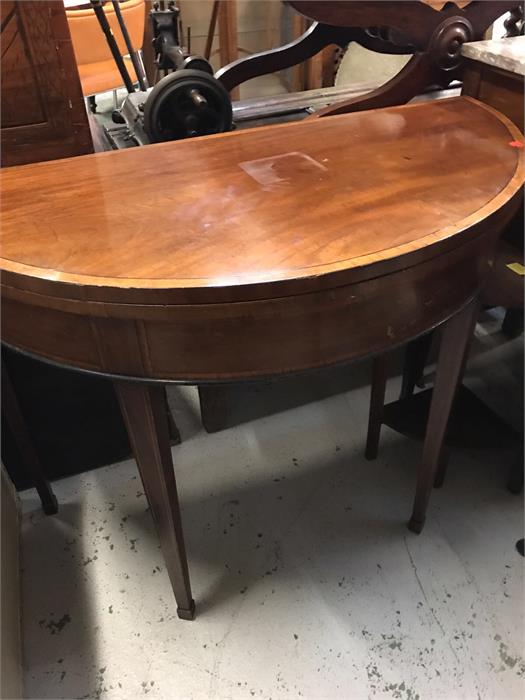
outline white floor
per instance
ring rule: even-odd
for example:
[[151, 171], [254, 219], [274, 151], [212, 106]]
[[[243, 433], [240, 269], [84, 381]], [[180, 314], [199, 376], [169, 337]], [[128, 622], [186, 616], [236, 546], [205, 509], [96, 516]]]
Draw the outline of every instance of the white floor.
[[[368, 399], [364, 368], [356, 367], [357, 387], [350, 392], [208, 436], [200, 426], [194, 388], [170, 388], [170, 401], [184, 441], [174, 451], [197, 615], [194, 623], [179, 620], [135, 463], [130, 461], [57, 482], [54, 486], [61, 505], [57, 517], [43, 516], [33, 491], [23, 494], [23, 565], [26, 698], [105, 698], [129, 700], [146, 696], [164, 700], [249, 698], [363, 699], [368, 698], [509, 700], [523, 697], [523, 560], [514, 547], [523, 530], [523, 500], [504, 489], [510, 451], [478, 452], [454, 451], [445, 488], [434, 492], [425, 529], [419, 537], [406, 530], [421, 446], [384, 428], [379, 460], [371, 463], [363, 459]], [[522, 388], [522, 339], [501, 345], [490, 324], [480, 333], [469, 376], [519, 423]], [[388, 388], [396, 396], [397, 379]]]

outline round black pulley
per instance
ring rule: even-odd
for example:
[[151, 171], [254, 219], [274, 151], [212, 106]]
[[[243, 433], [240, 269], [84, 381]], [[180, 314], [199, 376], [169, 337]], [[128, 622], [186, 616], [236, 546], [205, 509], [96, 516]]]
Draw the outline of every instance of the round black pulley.
[[206, 73], [212, 76], [214, 72], [211, 64], [207, 60], [202, 57], [198, 56], [191, 55], [184, 58], [183, 69], [194, 70], [198, 70]]
[[200, 70], [181, 69], [167, 75], [157, 83], [147, 98], [144, 109], [144, 129], [151, 143], [162, 142], [230, 131], [232, 127], [232, 109], [230, 97], [223, 85], [212, 76]]

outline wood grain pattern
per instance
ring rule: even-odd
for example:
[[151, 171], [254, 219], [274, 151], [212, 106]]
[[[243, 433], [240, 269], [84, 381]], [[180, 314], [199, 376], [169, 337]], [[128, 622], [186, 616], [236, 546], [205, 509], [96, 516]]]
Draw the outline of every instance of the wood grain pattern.
[[28, 54], [22, 23], [17, 4], [13, 2], [0, 2], [2, 51], [1, 73], [2, 83], [4, 90], [1, 103], [1, 122], [3, 128], [15, 127], [45, 121], [45, 113], [38, 87], [35, 71]]
[[13, 165], [89, 153], [93, 151], [89, 127], [63, 4], [58, 0], [25, 0], [21, 2], [1, 2], [2, 31], [1, 92], [2, 148], [1, 159], [2, 165]]
[[[2, 244], [3, 269], [39, 280], [38, 291], [53, 289], [57, 281], [68, 283], [70, 293], [81, 288], [83, 299], [155, 301], [153, 290], [163, 290], [162, 299], [180, 303], [252, 299], [261, 285], [272, 284], [272, 296], [334, 285], [329, 275], [344, 273], [338, 284], [349, 278], [349, 271], [392, 260], [442, 242], [498, 209], [519, 187], [522, 154], [508, 143], [519, 136], [518, 130], [471, 100], [459, 98], [446, 101], [347, 115], [310, 124], [288, 124], [193, 140], [12, 169], [4, 175], [2, 186], [3, 211]], [[139, 197], [137, 182], [127, 174], [141, 173]]]

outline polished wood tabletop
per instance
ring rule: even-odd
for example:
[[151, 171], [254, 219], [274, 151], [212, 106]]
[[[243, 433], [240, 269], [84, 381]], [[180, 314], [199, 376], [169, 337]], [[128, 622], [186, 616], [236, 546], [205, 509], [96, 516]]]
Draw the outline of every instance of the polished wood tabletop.
[[[442, 324], [442, 344], [410, 527], [420, 533], [441, 453], [448, 418], [475, 319], [479, 292], [493, 263], [499, 234], [518, 208], [524, 179], [523, 136], [506, 117], [468, 97], [340, 116], [8, 169], [2, 173], [2, 339], [6, 344], [42, 359], [112, 378], [158, 532], [181, 618], [192, 619], [194, 611], [172, 460], [162, 382], [200, 383], [261, 378], [382, 354]], [[372, 411], [380, 412], [384, 373], [373, 382]]]
[[442, 243], [474, 221], [486, 217], [519, 186], [520, 151], [508, 144], [518, 137], [518, 131], [484, 107], [466, 98], [338, 116], [330, 119], [268, 127], [210, 137], [13, 168], [2, 173], [2, 270], [41, 280], [38, 289], [47, 292], [58, 281], [70, 283], [66, 292], [75, 297], [79, 285], [83, 299], [155, 301], [149, 290], [166, 290], [162, 299], [178, 303], [251, 299], [260, 295], [269, 296], [332, 286], [351, 278], [350, 271], [372, 264], [388, 263], [404, 255]]

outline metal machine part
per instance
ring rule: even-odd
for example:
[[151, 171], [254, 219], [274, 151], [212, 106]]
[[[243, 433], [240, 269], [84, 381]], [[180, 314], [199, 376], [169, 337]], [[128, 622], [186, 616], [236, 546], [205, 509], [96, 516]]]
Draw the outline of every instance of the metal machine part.
[[173, 0], [166, 9], [160, 9], [157, 2], [149, 14], [154, 38], [152, 42], [155, 54], [155, 63], [158, 69], [166, 74], [170, 71], [174, 71], [182, 69], [200, 70], [213, 76], [213, 70], [209, 62], [203, 57], [191, 54], [190, 37], [190, 31], [188, 27], [187, 47], [183, 46], [181, 40], [182, 28], [180, 14], [180, 10]]
[[155, 62], [159, 70], [175, 70], [181, 67], [184, 60], [184, 53], [179, 36], [181, 24], [180, 15], [180, 9], [176, 6], [174, 2], [170, 2], [167, 9], [160, 9], [159, 3], [155, 3], [154, 7], [149, 14], [154, 37], [152, 42], [155, 53]]
[[136, 74], [140, 89], [144, 91], [148, 89], [149, 85], [140, 54], [140, 52], [135, 50], [132, 44], [128, 30], [121, 11], [119, 0], [112, 0], [113, 8], [115, 12], [120, 29]]
[[[243, 129], [252, 127], [300, 120], [317, 110], [339, 101], [365, 94], [378, 87], [376, 83], [360, 83], [352, 85], [324, 88], [263, 98], [252, 98], [232, 103], [233, 128]], [[113, 149], [127, 148], [152, 143], [144, 128], [144, 110], [148, 95], [152, 92], [151, 88], [147, 93], [137, 92], [128, 96], [123, 105], [121, 113], [125, 123], [121, 126], [110, 126], [104, 130]], [[459, 89], [455, 87], [444, 91], [440, 90], [425, 95], [420, 99], [435, 99], [441, 97], [450, 97], [459, 93]]]
[[160, 80], [148, 94], [144, 107], [143, 129], [150, 142], [160, 142], [229, 131], [232, 127], [232, 107], [229, 95], [220, 82], [202, 70], [182, 69], [169, 74]]
[[[122, 56], [103, 8], [102, 0], [91, 0], [91, 6], [99, 23], [101, 29], [104, 34], [106, 41], [111, 52], [116, 65], [122, 77], [123, 83], [130, 94], [135, 90], [132, 79], [126, 67]], [[123, 21], [120, 10], [117, 16], [121, 30]]]
[[[150, 14], [154, 38], [155, 62], [159, 71], [163, 76], [150, 91], [137, 61], [133, 63], [139, 79], [140, 91], [136, 92], [125, 66], [121, 71], [129, 96], [127, 101], [132, 106], [130, 115], [125, 103], [121, 110], [115, 110], [112, 116], [114, 123], [131, 126], [132, 131], [140, 133], [140, 143], [145, 138], [149, 143], [176, 140], [190, 137], [229, 131], [232, 126], [232, 111], [230, 97], [221, 83], [213, 78], [213, 70], [209, 62], [201, 57], [191, 55], [189, 47], [183, 47], [180, 43], [181, 26], [179, 9], [172, 0], [166, 9], [161, 8], [157, 2]], [[99, 1], [91, 1], [119, 69], [122, 60]], [[131, 52], [129, 37], [118, 3], [113, 0], [120, 27], [127, 46]]]
[[[182, 32], [179, 7], [171, 0], [166, 8], [156, 3], [150, 14], [154, 36], [153, 43], [158, 71], [164, 75], [150, 91], [142, 89], [138, 92], [128, 86], [130, 80], [126, 70], [122, 71], [129, 94], [120, 111], [114, 113], [113, 121], [122, 126], [106, 128], [106, 133], [113, 147], [119, 148], [148, 143], [162, 142], [230, 131], [234, 126], [243, 127], [297, 120], [312, 112], [340, 101], [345, 101], [368, 93], [380, 86], [373, 84], [356, 84], [345, 87], [326, 88], [270, 98], [242, 101], [232, 106], [229, 93], [232, 83], [224, 79], [221, 70], [214, 77], [212, 67], [206, 59], [190, 54], [190, 39], [188, 31], [188, 47], [181, 46], [180, 39]], [[91, 0], [112, 52], [118, 54], [115, 42], [107, 26], [99, 0]], [[378, 30], [379, 41], [395, 41], [390, 34]], [[120, 55], [114, 55], [120, 70], [122, 59]]]

